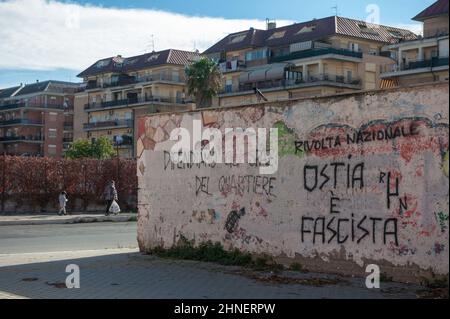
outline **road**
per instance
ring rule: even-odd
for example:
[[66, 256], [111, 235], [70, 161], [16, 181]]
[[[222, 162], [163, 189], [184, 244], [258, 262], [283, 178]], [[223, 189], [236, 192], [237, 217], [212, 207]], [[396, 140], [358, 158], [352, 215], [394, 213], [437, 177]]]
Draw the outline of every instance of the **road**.
[[[290, 279], [280, 284], [279, 277], [272, 278], [270, 272], [254, 272], [237, 267], [190, 261], [169, 260], [141, 254], [136, 248], [136, 223], [94, 223], [90, 224], [14, 226], [0, 226], [0, 298], [165, 298], [202, 299], [206, 298], [223, 299], [248, 299], [348, 298], [416, 298], [417, 286], [392, 283], [383, 283], [381, 289], [366, 289], [364, 278], [341, 278], [332, 275], [294, 272], [282, 272], [282, 277]], [[65, 289], [66, 267], [72, 263], [80, 268], [81, 289]], [[316, 283], [324, 280], [331, 283], [321, 285]]]
[[106, 223], [67, 224], [69, 225], [29, 225], [7, 226], [0, 226], [0, 254], [8, 254], [29, 253], [80, 250], [87, 250], [119, 248], [137, 248], [137, 242], [136, 238], [137, 230], [136, 222], [118, 223]]

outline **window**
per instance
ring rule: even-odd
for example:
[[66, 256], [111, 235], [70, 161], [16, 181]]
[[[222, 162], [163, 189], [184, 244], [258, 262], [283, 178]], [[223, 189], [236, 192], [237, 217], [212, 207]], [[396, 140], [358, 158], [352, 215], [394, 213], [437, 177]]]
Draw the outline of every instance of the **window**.
[[394, 38], [401, 38], [403, 37], [401, 32], [396, 30], [390, 30], [388, 31], [390, 35]]
[[125, 59], [124, 64], [126, 65], [130, 65], [134, 64], [139, 60], [137, 59]]
[[359, 52], [359, 44], [357, 43], [349, 43], [349, 50], [356, 52]]
[[174, 81], [179, 82], [180, 80], [180, 72], [179, 74], [178, 70], [172, 70], [172, 81]]
[[247, 32], [243, 33], [242, 33], [230, 36], [229, 41], [231, 43], [238, 43], [242, 41], [246, 38], [247, 34]]
[[101, 68], [106, 66], [109, 65], [110, 61], [108, 60], [101, 60], [103, 61], [99, 61], [96, 65], [97, 68]]
[[49, 130], [48, 134], [49, 138], [56, 138], [57, 136], [57, 130], [55, 129], [49, 129]]
[[267, 39], [269, 40], [281, 38], [285, 36], [286, 31], [278, 31], [280, 32], [275, 32]]
[[51, 155], [56, 155], [56, 145], [48, 145], [48, 154]]
[[297, 33], [298, 34], [302, 34], [311, 32], [315, 30], [316, 28], [316, 26], [304, 26], [304, 27], [300, 29]]
[[49, 113], [49, 118], [51, 122], [53, 122], [57, 121], [57, 115], [59, 114], [52, 112]]
[[378, 32], [374, 29], [364, 24], [360, 24], [358, 25], [360, 29], [360, 30], [362, 33], [366, 33], [376, 35], [378, 35]]
[[347, 81], [350, 82], [352, 81], [352, 71], [347, 71]]
[[226, 81], [225, 88], [225, 92], [227, 93], [231, 93], [232, 91], [232, 79], [227, 79]]
[[265, 49], [261, 49], [252, 51], [246, 53], [246, 61], [251, 61], [256, 60], [263, 59], [267, 57], [267, 50]]
[[155, 54], [151, 55], [151, 56], [147, 58], [147, 62], [151, 62], [156, 61], [159, 57], [160, 54]]

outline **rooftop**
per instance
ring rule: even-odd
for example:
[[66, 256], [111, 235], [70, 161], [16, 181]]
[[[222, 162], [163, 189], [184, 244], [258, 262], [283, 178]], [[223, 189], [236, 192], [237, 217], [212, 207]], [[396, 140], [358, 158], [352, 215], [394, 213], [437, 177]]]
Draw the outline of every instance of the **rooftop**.
[[33, 94], [42, 92], [47, 91], [49, 86], [59, 86], [76, 88], [80, 85], [76, 83], [50, 80], [46, 80], [48, 81], [38, 82], [21, 86], [12, 87], [10, 88], [6, 88], [0, 91], [0, 99], [4, 99], [22, 96], [25, 95]]
[[400, 39], [407, 40], [412, 40], [417, 39], [417, 35], [408, 30], [380, 25], [371, 25], [363, 21], [334, 16], [324, 18], [268, 30], [252, 29], [231, 34], [221, 40], [205, 51], [204, 54], [218, 53], [224, 51], [233, 51], [248, 48], [263, 47], [267, 46], [272, 47], [287, 45], [299, 42], [318, 40], [327, 37], [335, 35], [340, 35], [360, 38], [385, 43], [393, 43]]
[[200, 57], [200, 54], [196, 52], [185, 51], [172, 49], [162, 51], [149, 53], [142, 55], [125, 58], [121, 56], [112, 57], [100, 60], [95, 63], [78, 75], [78, 77], [83, 77], [112, 72], [117, 73], [127, 72], [147, 68], [168, 64], [179, 65], [187, 65], [196, 59]]
[[16, 87], [7, 88], [0, 90], [0, 99], [6, 99], [12, 96], [17, 90], [21, 88], [20, 86], [16, 86]]
[[443, 15], [448, 15], [449, 9], [449, 0], [439, 0], [433, 4], [414, 17], [413, 20], [419, 21], [423, 21], [429, 18], [430, 18]]

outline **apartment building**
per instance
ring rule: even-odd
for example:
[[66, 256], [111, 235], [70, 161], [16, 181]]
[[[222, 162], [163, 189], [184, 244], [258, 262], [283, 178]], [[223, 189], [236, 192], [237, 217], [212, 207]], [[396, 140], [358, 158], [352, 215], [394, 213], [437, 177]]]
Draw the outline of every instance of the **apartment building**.
[[78, 90], [79, 84], [57, 81], [47, 81], [7, 88], [0, 91], [0, 154], [26, 156], [42, 156], [61, 157], [68, 148], [73, 139], [74, 93]]
[[395, 43], [401, 40], [416, 40], [417, 36], [410, 31], [386, 26], [369, 24], [366, 22], [335, 16], [277, 28], [274, 22], [268, 23], [266, 30], [252, 29], [230, 34], [205, 51], [205, 55], [217, 61], [224, 76], [224, 90], [213, 103], [217, 106], [237, 105], [257, 102], [258, 98], [253, 89], [258, 88], [269, 101], [340, 93], [366, 89], [378, 89], [381, 85], [379, 74], [385, 66], [393, 63], [392, 59], [384, 55], [382, 49], [386, 44]]
[[134, 122], [135, 117], [148, 113], [191, 109], [194, 107], [187, 95], [185, 80], [185, 67], [200, 57], [200, 53], [170, 49], [127, 58], [120, 56], [100, 60], [78, 75], [84, 82], [82, 89], [75, 95], [75, 138], [95, 139], [101, 136], [108, 136], [118, 150], [119, 156], [129, 158], [134, 157], [135, 151], [134, 139], [136, 141]]
[[439, 0], [415, 16], [413, 20], [423, 22], [423, 36], [418, 39], [410, 41], [402, 41], [398, 43], [385, 46], [384, 50], [389, 51], [391, 56], [395, 63], [383, 71], [381, 77], [387, 86], [400, 86], [428, 82], [449, 80], [449, 0]]

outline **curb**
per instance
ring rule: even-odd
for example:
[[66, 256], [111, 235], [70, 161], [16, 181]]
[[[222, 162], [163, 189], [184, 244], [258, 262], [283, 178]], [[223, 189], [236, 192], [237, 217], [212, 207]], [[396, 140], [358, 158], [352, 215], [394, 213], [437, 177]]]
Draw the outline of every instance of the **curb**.
[[29, 298], [11, 293], [6, 292], [2, 291], [0, 291], [0, 299], [4, 300], [5, 299], [29, 299]]
[[0, 226], [30, 225], [35, 225], [58, 224], [73, 224], [84, 223], [107, 222], [132, 222], [137, 220], [137, 215], [119, 215], [117, 216], [100, 216], [96, 217], [88, 216], [84, 217], [80, 216], [67, 219], [59, 219], [37, 220], [12, 220], [0, 221]]

